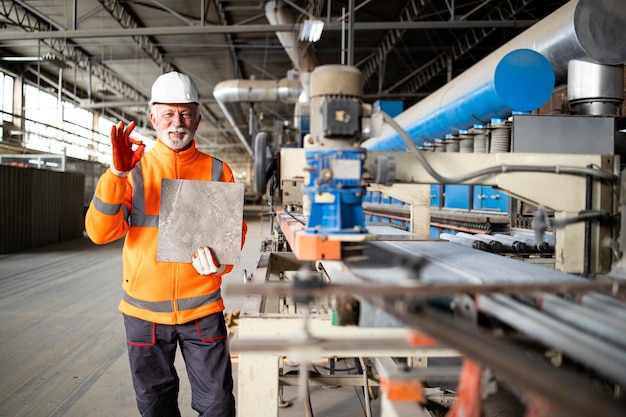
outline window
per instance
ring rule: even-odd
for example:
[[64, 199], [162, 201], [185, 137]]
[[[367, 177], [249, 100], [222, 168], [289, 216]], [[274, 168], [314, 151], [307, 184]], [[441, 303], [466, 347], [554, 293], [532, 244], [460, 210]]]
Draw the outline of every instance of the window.
[[2, 121], [12, 122], [13, 104], [14, 78], [6, 74], [0, 72], [0, 96], [2, 99], [0, 102], [0, 109], [2, 112]]

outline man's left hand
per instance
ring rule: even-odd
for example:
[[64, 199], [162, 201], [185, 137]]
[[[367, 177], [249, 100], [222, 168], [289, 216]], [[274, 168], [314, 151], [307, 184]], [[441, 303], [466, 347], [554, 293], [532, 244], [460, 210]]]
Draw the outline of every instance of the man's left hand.
[[192, 255], [192, 264], [198, 273], [202, 275], [213, 275], [222, 273], [225, 269], [225, 265], [221, 265], [216, 261], [215, 256], [211, 248], [207, 246], [199, 247], [197, 252]]

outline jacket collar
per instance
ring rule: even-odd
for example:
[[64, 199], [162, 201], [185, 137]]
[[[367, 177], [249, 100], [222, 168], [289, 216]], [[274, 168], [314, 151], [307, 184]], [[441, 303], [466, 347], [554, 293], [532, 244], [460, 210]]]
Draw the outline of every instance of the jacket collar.
[[197, 151], [195, 140], [196, 139], [192, 139], [191, 144], [188, 148], [178, 153], [167, 147], [158, 137], [156, 143], [152, 150], [158, 157], [169, 159], [177, 157], [178, 159], [183, 160], [191, 159], [196, 155]]

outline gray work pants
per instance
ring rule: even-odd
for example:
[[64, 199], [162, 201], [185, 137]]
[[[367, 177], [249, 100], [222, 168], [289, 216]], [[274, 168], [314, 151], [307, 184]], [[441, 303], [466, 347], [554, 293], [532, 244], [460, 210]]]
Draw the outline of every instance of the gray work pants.
[[148, 322], [132, 317], [124, 315], [131, 372], [136, 395], [137, 405], [142, 417], [181, 417], [178, 405], [179, 380], [174, 363], [177, 346], [180, 346], [192, 390], [192, 408], [198, 412], [200, 417], [235, 417], [235, 402], [233, 393], [232, 367], [227, 345], [227, 333], [223, 313], [216, 313], [189, 323], [178, 325], [165, 325]]

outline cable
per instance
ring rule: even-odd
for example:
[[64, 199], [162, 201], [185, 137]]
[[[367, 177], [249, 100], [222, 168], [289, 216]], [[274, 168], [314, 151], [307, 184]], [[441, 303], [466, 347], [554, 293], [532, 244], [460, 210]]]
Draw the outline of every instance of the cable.
[[405, 143], [411, 152], [413, 152], [428, 174], [440, 183], [449, 184], [459, 184], [475, 178], [501, 173], [514, 172], [541, 172], [582, 176], [591, 176], [605, 181], [614, 183], [618, 181], [619, 177], [612, 173], [589, 168], [554, 166], [507, 165], [504, 164], [486, 168], [454, 178], [445, 177], [434, 170], [422, 153], [413, 142], [401, 126], [391, 117], [386, 112], [381, 112], [385, 122], [389, 124], [398, 134]]
[[550, 218], [543, 207], [538, 207], [535, 211], [532, 226], [535, 233], [535, 242], [543, 242], [543, 235], [547, 229], [555, 230], [564, 228], [569, 225], [582, 222], [589, 222], [596, 221], [605, 222], [611, 219], [611, 214], [605, 211], [597, 210], [588, 210], [579, 212], [577, 216], [556, 220]]

